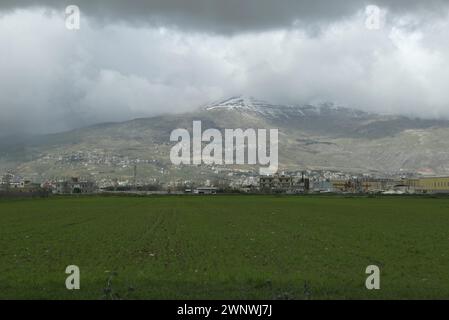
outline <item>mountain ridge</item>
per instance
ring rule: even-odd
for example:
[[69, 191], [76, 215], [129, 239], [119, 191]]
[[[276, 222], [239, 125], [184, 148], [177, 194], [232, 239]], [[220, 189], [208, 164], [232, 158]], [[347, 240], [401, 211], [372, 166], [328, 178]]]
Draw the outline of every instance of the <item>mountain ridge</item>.
[[[0, 169], [9, 167], [30, 176], [43, 178], [70, 175], [94, 175], [98, 177], [130, 175], [131, 167], [125, 163], [145, 163], [147, 175], [188, 178], [190, 174], [199, 174], [192, 168], [180, 170], [169, 163], [169, 154], [172, 143], [169, 138], [172, 130], [179, 128], [191, 129], [193, 120], [202, 120], [203, 130], [214, 127], [219, 130], [241, 128], [278, 128], [280, 135], [279, 157], [281, 169], [303, 169], [307, 168], [322, 169], [390, 172], [407, 171], [417, 172], [424, 169], [440, 174], [449, 174], [449, 134], [449, 121], [417, 119], [400, 116], [379, 115], [329, 104], [300, 106], [275, 104], [252, 98], [238, 96], [225, 99], [203, 106], [192, 112], [177, 115], [169, 114], [114, 123], [104, 123], [62, 133], [34, 137], [31, 141], [25, 141], [1, 148]], [[202, 171], [215, 171], [211, 168]]]

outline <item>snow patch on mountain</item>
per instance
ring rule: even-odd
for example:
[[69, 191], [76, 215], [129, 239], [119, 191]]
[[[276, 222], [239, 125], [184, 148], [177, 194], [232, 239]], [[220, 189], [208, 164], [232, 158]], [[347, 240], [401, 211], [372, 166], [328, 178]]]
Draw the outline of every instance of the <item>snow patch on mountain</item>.
[[368, 114], [362, 111], [338, 106], [331, 103], [323, 103], [317, 106], [311, 105], [306, 105], [302, 106], [296, 105], [289, 105], [275, 104], [260, 100], [253, 97], [241, 96], [237, 96], [218, 101], [208, 105], [204, 109], [207, 111], [214, 111], [221, 110], [236, 111], [244, 113], [256, 113], [267, 117], [274, 118], [293, 117], [318, 116], [326, 114], [344, 114], [352, 118], [358, 118], [367, 116]]

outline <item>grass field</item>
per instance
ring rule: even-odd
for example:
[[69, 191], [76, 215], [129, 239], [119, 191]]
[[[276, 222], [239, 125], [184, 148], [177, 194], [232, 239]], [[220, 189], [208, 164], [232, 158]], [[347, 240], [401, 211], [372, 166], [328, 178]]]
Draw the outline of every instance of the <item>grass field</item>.
[[[449, 199], [411, 198], [278, 197], [274, 196], [214, 196], [208, 197], [172, 196], [166, 197], [108, 197], [56, 198], [31, 200], [0, 200], [0, 299], [109, 299], [113, 298], [132, 299], [319, 299], [449, 298]], [[381, 291], [368, 291], [365, 287], [365, 268], [373, 263], [381, 268]], [[81, 269], [81, 290], [70, 291], [65, 288], [65, 267], [76, 264]]]

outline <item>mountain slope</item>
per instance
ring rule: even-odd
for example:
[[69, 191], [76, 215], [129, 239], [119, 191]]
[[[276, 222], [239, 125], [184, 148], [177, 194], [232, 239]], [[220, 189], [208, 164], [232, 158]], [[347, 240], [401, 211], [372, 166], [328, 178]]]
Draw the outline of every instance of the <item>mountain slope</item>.
[[214, 128], [222, 130], [226, 128], [255, 128], [279, 128], [279, 159], [281, 168], [300, 169], [308, 168], [353, 171], [378, 171], [387, 172], [431, 170], [438, 174], [449, 174], [449, 122], [417, 119], [397, 116], [383, 116], [327, 104], [316, 106], [296, 106], [278, 105], [246, 97], [234, 97], [205, 106], [194, 112], [180, 115], [170, 115], [132, 120], [127, 122], [102, 124], [59, 134], [48, 135], [1, 147], [0, 163], [4, 166], [13, 167], [24, 175], [37, 179], [71, 175], [91, 175], [97, 178], [131, 177], [134, 164], [138, 165], [142, 176], [168, 180], [174, 177], [184, 179], [212, 175], [222, 168], [202, 166], [178, 168], [171, 165], [169, 158], [170, 147], [174, 144], [169, 140], [171, 131], [178, 128], [191, 129], [193, 120], [201, 120], [203, 129]]

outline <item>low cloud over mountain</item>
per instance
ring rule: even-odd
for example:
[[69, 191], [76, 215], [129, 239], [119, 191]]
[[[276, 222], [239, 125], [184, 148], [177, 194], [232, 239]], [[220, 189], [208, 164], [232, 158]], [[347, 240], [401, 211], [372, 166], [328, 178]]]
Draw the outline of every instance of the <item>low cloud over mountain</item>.
[[[243, 93], [286, 104], [300, 104], [330, 102], [371, 112], [397, 114], [430, 118], [449, 118], [449, 92], [446, 87], [449, 80], [449, 23], [447, 1], [406, 1], [297, 1], [196, 1], [76, 1], [81, 10], [81, 30], [71, 32], [65, 28], [64, 1], [2, 1], [0, 5], [0, 113], [0, 136], [15, 134], [57, 132], [96, 123], [128, 120], [134, 118], [189, 111], [212, 100]], [[383, 21], [379, 30], [367, 29], [366, 4], [380, 5]]]

